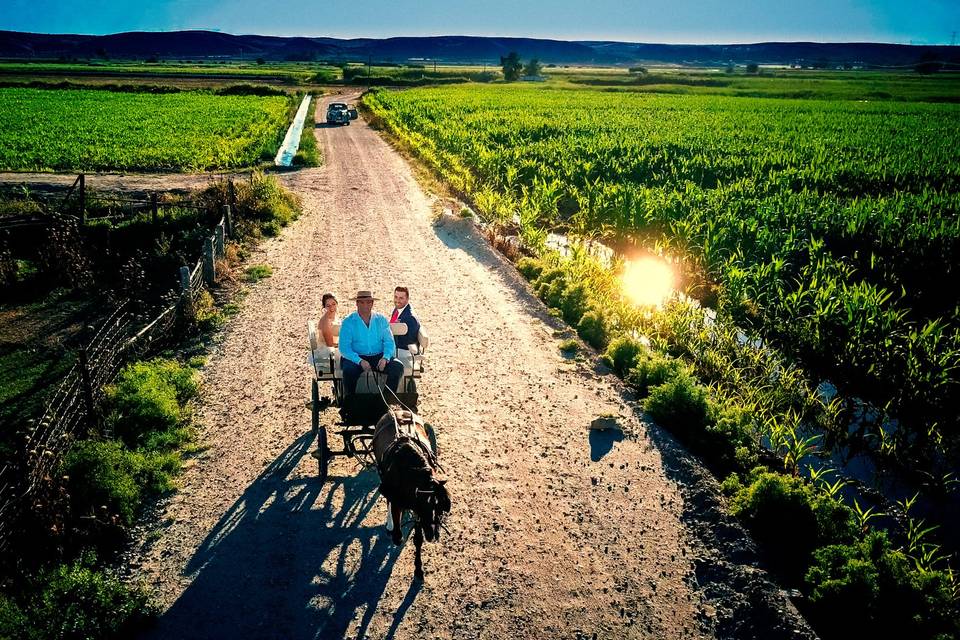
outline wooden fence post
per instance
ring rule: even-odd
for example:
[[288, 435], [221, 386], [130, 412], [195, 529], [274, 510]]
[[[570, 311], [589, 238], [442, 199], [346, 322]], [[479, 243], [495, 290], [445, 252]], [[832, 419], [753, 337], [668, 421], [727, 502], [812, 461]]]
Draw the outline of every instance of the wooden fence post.
[[234, 234], [232, 216], [232, 210], [231, 205], [225, 205], [223, 209], [224, 211], [223, 216], [225, 227], [225, 232], [227, 237], [232, 238]]
[[152, 224], [156, 225], [159, 216], [158, 197], [156, 192], [151, 192], [150, 197], [151, 202], [152, 220]]
[[236, 199], [235, 188], [234, 183], [232, 178], [228, 180], [227, 190], [228, 190], [228, 204], [232, 209], [236, 209]]
[[80, 225], [85, 226], [85, 174], [81, 173], [79, 176], [79, 199], [80, 203], [79, 210]]
[[186, 307], [188, 314], [192, 315], [193, 305], [190, 277], [190, 269], [186, 266], [182, 266], [180, 270], [181, 296], [181, 301]]
[[204, 242], [203, 263], [202, 267], [204, 280], [209, 286], [214, 283], [216, 275], [214, 259], [215, 257], [214, 250], [215, 250], [213, 237], [207, 237]]
[[215, 258], [221, 258], [224, 256], [225, 244], [225, 228], [224, 230], [225, 223], [221, 223], [216, 226], [214, 230], [215, 252]]

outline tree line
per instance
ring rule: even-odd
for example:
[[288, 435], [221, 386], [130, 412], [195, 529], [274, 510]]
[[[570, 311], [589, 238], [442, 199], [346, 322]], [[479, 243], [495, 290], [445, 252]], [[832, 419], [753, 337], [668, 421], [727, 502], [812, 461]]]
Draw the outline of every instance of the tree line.
[[522, 76], [537, 76], [541, 75], [542, 65], [537, 58], [533, 58], [525, 65], [521, 62], [520, 55], [516, 52], [512, 52], [505, 56], [501, 56], [500, 60], [503, 71], [504, 79], [509, 82], [516, 81]]

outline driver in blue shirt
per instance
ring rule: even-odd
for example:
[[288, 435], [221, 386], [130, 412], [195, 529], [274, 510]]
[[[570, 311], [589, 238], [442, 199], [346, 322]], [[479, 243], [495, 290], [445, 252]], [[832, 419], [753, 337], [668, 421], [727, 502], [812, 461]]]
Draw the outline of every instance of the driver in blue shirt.
[[387, 385], [396, 392], [403, 373], [403, 364], [394, 358], [396, 350], [395, 342], [386, 317], [373, 311], [374, 298], [371, 291], [360, 290], [352, 300], [356, 301], [357, 311], [349, 315], [342, 321], [339, 336], [339, 345], [344, 383], [348, 394], [354, 394], [361, 373], [374, 369], [387, 374]]

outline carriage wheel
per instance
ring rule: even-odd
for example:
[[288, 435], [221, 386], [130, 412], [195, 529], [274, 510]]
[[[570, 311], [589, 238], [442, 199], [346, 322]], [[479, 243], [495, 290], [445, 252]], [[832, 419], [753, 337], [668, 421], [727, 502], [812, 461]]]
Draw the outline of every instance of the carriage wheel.
[[320, 406], [318, 382], [314, 379], [311, 386], [311, 401], [312, 417], [312, 434], [317, 435], [319, 424], [319, 416]]
[[328, 447], [326, 428], [319, 428], [317, 432], [317, 449], [314, 455], [318, 461], [318, 476], [321, 484], [324, 483], [327, 477], [330, 454], [330, 450]]
[[434, 430], [432, 426], [428, 423], [423, 423], [432, 449], [435, 456], [439, 458], [439, 452], [436, 435]]

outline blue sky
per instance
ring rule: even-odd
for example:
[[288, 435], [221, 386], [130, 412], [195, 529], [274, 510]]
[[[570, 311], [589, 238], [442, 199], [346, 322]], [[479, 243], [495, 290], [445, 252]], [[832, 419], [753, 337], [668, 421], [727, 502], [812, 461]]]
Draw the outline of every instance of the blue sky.
[[102, 34], [136, 30], [212, 29], [235, 34], [252, 34], [351, 37], [384, 37], [406, 35], [486, 35], [553, 38], [568, 40], [606, 39], [640, 42], [696, 43], [726, 43], [772, 41], [863, 41], [929, 44], [949, 44], [954, 33], [960, 45], [960, 0], [869, 1], [859, 0], [701, 0], [554, 0], [545, 3], [520, 0], [479, 0], [473, 3], [456, 0], [191, 0], [142, 1], [90, 0], [80, 3], [55, 0], [1, 0], [0, 29], [49, 33]]

